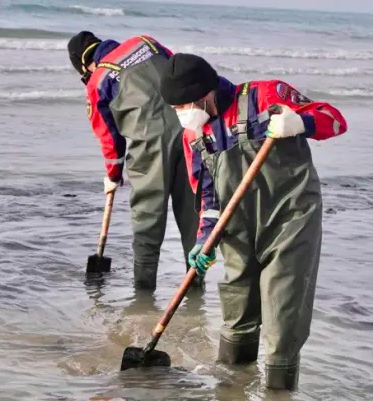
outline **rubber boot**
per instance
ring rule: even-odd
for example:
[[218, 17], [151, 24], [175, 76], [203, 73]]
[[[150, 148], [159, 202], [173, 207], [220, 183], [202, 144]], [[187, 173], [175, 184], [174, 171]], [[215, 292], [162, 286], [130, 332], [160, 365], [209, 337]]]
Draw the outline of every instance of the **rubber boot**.
[[296, 389], [298, 385], [299, 375], [299, 364], [289, 366], [282, 366], [266, 365], [266, 387], [271, 389], [284, 390], [288, 390], [292, 391]]
[[232, 342], [228, 340], [221, 336], [220, 339], [218, 358], [218, 362], [219, 361], [226, 364], [247, 364], [256, 361], [258, 356], [259, 343], [259, 339], [250, 341], [240, 342]]
[[157, 282], [157, 265], [151, 264], [146, 264], [142, 263], [141, 265], [135, 262], [134, 265], [134, 273], [135, 285], [134, 285], [136, 289], [149, 290], [155, 290]]

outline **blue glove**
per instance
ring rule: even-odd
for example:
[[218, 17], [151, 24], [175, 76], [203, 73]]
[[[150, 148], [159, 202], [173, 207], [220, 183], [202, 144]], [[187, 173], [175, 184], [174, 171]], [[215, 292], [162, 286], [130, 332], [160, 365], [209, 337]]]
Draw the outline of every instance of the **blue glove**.
[[191, 267], [195, 268], [199, 276], [204, 276], [206, 273], [209, 267], [213, 265], [216, 261], [216, 253], [214, 248], [209, 256], [199, 252], [202, 250], [202, 245], [196, 244], [189, 253], [188, 258], [188, 262]]

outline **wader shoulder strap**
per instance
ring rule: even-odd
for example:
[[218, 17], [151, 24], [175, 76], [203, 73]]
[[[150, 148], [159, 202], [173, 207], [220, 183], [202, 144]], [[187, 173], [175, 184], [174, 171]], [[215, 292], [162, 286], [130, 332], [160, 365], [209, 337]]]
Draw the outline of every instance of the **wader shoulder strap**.
[[238, 99], [238, 113], [237, 120], [236, 124], [232, 125], [230, 129], [233, 135], [246, 134], [248, 133], [248, 115], [250, 87], [250, 82], [244, 84], [240, 90], [237, 95]]
[[[236, 124], [230, 127], [231, 132], [236, 135], [243, 134], [248, 135], [248, 117], [249, 113], [248, 110], [249, 104], [250, 82], [243, 85], [237, 95], [238, 99], [238, 115]], [[206, 149], [206, 139], [203, 135], [202, 129], [197, 134], [196, 140], [192, 141], [190, 144], [193, 150], [197, 150], [201, 154], [202, 160], [202, 164], [205, 164], [211, 175], [213, 174], [213, 169], [214, 159]], [[198, 214], [201, 208], [202, 188], [204, 170], [205, 166], [201, 165], [200, 173], [198, 178], [198, 182], [195, 200], [195, 210]]]
[[196, 151], [201, 154], [202, 161], [200, 166], [200, 170], [198, 178], [198, 182], [195, 196], [194, 209], [196, 213], [199, 213], [201, 209], [202, 193], [202, 187], [204, 171], [204, 163], [208, 158], [209, 154], [206, 148], [205, 144], [202, 130], [196, 131], [197, 135], [196, 139], [190, 142], [190, 145], [193, 151]]
[[197, 189], [196, 191], [194, 205], [194, 209], [197, 214], [201, 211], [202, 195], [202, 187], [204, 171], [204, 167], [202, 163], [198, 179]]
[[[205, 162], [206, 166], [202, 163], [201, 163], [196, 192], [195, 196], [194, 209], [197, 214], [201, 211], [202, 195], [202, 186], [206, 167], [207, 168], [211, 175], [212, 176], [213, 176], [213, 172], [211, 168], [207, 167], [207, 163]], [[212, 155], [211, 155], [212, 156], [208, 159], [207, 159], [211, 167], [213, 164], [215, 159]], [[215, 193], [214, 193], [214, 199], [215, 197]]]
[[[207, 162], [210, 154], [207, 150], [206, 147], [205, 138], [201, 129], [197, 134], [197, 138], [190, 143], [190, 145], [194, 151], [196, 151], [200, 153], [201, 154], [202, 162]], [[208, 164], [207, 167], [209, 168]]]
[[[237, 95], [238, 99], [238, 115], [236, 124], [230, 127], [231, 132], [236, 135], [243, 134], [247, 137], [248, 133], [248, 120], [249, 110], [248, 112], [249, 102], [250, 82], [243, 85]], [[202, 162], [204, 162], [211, 175], [213, 175], [214, 159], [206, 149], [206, 139], [203, 135], [202, 131], [197, 132], [197, 139], [191, 143], [192, 148], [200, 152], [202, 158]], [[203, 175], [205, 167], [202, 165], [198, 180], [195, 202], [195, 210], [198, 214], [201, 208]]]

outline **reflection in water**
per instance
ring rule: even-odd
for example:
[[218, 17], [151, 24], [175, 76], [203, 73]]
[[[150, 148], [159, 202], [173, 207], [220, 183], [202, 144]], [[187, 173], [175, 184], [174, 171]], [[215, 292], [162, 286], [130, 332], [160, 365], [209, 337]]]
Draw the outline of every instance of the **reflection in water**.
[[205, 370], [205, 372], [187, 371], [177, 368], [152, 368], [132, 369], [118, 374], [107, 386], [112, 388], [90, 396], [90, 400], [109, 400], [146, 401], [150, 400], [165, 401], [248, 401], [297, 401], [296, 393], [292, 394], [286, 391], [273, 391], [264, 389], [260, 382], [260, 373], [255, 364], [238, 372], [229, 372], [225, 369]]
[[86, 287], [86, 291], [90, 298], [100, 298], [102, 295], [101, 289], [105, 287], [105, 276], [109, 275], [111, 273], [101, 273], [97, 272], [99, 273], [94, 273], [86, 274], [84, 283]]
[[212, 391], [218, 382], [211, 377], [199, 375], [192, 372], [186, 372], [180, 369], [172, 368], [143, 368], [141, 369], [132, 369], [119, 373], [112, 381], [110, 385], [113, 389], [93, 395], [96, 396], [112, 397], [114, 399], [122, 399], [134, 401], [157, 400], [157, 401], [170, 400], [213, 400]]

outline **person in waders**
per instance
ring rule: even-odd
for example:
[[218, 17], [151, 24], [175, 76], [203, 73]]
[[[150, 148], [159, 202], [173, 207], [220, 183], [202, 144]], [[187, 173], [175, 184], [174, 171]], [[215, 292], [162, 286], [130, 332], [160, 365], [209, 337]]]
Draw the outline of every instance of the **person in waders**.
[[[294, 87], [280, 80], [253, 81], [235, 85], [222, 77], [203, 59], [195, 55], [179, 53], [169, 58], [161, 79], [161, 93], [165, 101], [175, 108], [182, 126], [186, 128], [183, 141], [191, 185], [201, 202], [200, 229], [196, 244], [189, 255], [189, 261], [201, 277], [215, 260], [215, 251], [208, 256], [200, 253], [203, 244], [216, 223], [220, 213], [226, 206], [267, 136], [278, 139], [250, 189], [237, 208], [220, 241], [220, 249], [224, 258], [225, 277], [219, 288], [223, 319], [221, 331], [218, 360], [228, 364], [250, 363], [257, 359], [261, 327], [265, 350], [266, 384], [268, 388], [294, 390], [297, 386], [301, 349], [309, 336], [322, 238], [322, 199], [319, 179], [312, 160], [308, 139], [323, 140], [343, 134], [347, 129], [346, 121], [339, 111], [328, 103], [313, 101], [299, 93]], [[277, 105], [276, 115], [272, 113], [273, 105]]]
[[[128, 178], [131, 188], [130, 202], [133, 233], [134, 270], [135, 289], [155, 289], [160, 250], [165, 234], [168, 202], [171, 195], [174, 215], [181, 235], [181, 239], [186, 259], [195, 242], [198, 225], [198, 216], [194, 209], [193, 194], [189, 184], [182, 144], [182, 135], [183, 129], [174, 110], [163, 101], [159, 91], [160, 75], [172, 53], [166, 48], [149, 36], [135, 36], [121, 43], [111, 40], [102, 41], [91, 32], [83, 31], [71, 38], [68, 44], [69, 58], [86, 86], [87, 113], [94, 133], [100, 141], [105, 162], [107, 174], [103, 181], [105, 194], [116, 190], [118, 186], [123, 184], [123, 168], [125, 160]], [[203, 279], [196, 284], [203, 285]]]

